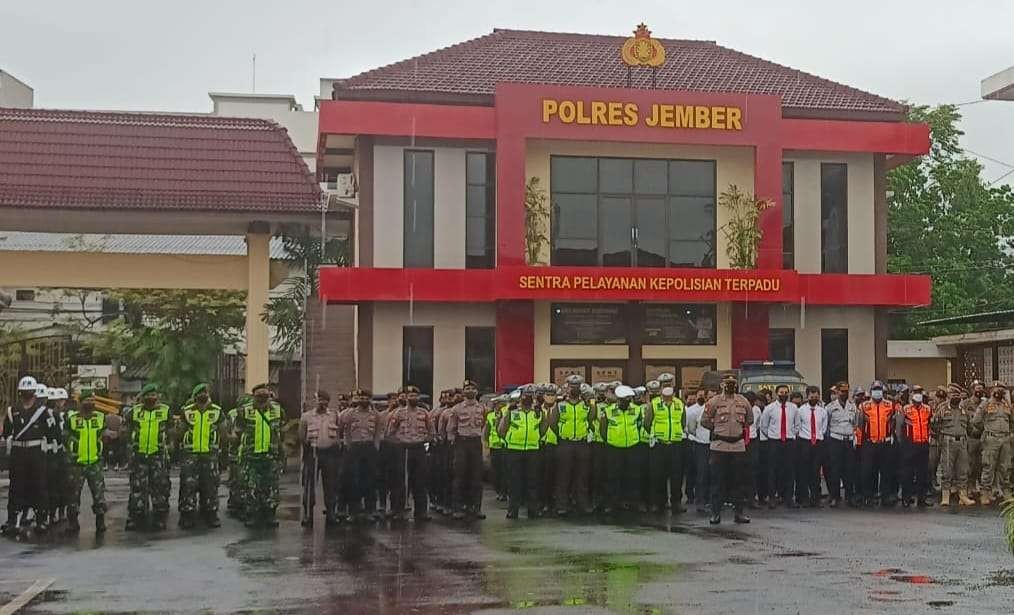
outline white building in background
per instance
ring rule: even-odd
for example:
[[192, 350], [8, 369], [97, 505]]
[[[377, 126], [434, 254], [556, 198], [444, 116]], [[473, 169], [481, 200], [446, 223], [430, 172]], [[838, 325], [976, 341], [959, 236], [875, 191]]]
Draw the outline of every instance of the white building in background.
[[31, 87], [4, 70], [0, 68], [0, 107], [13, 108], [32, 108], [34, 103], [34, 91]]

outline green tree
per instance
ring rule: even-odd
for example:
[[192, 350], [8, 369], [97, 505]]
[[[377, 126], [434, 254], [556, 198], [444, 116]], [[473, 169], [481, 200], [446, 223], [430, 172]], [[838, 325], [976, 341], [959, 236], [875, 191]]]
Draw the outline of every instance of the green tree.
[[928, 273], [932, 278], [932, 304], [929, 308], [899, 312], [892, 321], [892, 337], [904, 339], [920, 338], [964, 331], [968, 326], [915, 326], [918, 321], [1014, 307], [1014, 280], [1011, 276], [1014, 259], [1014, 196], [1008, 186], [991, 186], [981, 178], [981, 164], [963, 153], [959, 141], [962, 133], [958, 126], [961, 117], [955, 106], [945, 105], [937, 107], [916, 106], [910, 112], [910, 121], [929, 123], [931, 134], [931, 149], [929, 155], [890, 171], [888, 175], [889, 204], [888, 271], [899, 273]]
[[243, 293], [229, 291], [161, 290], [126, 290], [110, 292], [111, 297], [121, 300], [124, 307], [121, 315], [104, 330], [88, 338], [86, 343], [105, 354], [120, 357], [121, 363], [146, 368], [149, 381], [159, 384], [169, 404], [179, 405], [187, 399], [194, 384], [209, 380], [214, 376], [217, 359], [226, 347], [241, 340], [245, 321], [245, 302]]

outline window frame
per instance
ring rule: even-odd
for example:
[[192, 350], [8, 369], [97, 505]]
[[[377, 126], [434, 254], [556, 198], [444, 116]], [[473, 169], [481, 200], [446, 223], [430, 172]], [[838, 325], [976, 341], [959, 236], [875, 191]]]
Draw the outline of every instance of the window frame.
[[[435, 182], [436, 176], [436, 161], [435, 150], [429, 149], [416, 149], [405, 148], [403, 152], [403, 185], [402, 214], [403, 221], [402, 234], [402, 259], [404, 268], [435, 268], [435, 232], [436, 222], [435, 218], [436, 206]], [[410, 158], [420, 154], [428, 155], [430, 159], [430, 168], [431, 172], [430, 183], [431, 188], [430, 203], [430, 212], [431, 224], [429, 230], [429, 250], [428, 259], [416, 262], [410, 262], [409, 256], [410, 252], [409, 248], [410, 234], [407, 230], [409, 219], [409, 180], [408, 175]]]
[[[465, 269], [491, 269], [495, 267], [496, 253], [496, 167], [495, 152], [485, 151], [466, 151], [465, 158]], [[483, 224], [485, 245], [485, 254], [481, 257], [470, 255], [468, 251], [469, 239], [470, 219], [483, 219]], [[469, 196], [472, 187], [481, 187], [485, 189], [486, 208], [484, 216], [470, 215]], [[471, 182], [468, 172], [469, 161], [472, 156], [480, 156], [484, 158], [485, 175], [483, 183]]]
[[[494, 392], [496, 384], [496, 326], [465, 326], [464, 347], [464, 367], [465, 379], [474, 381], [479, 386], [480, 394]], [[470, 334], [482, 333], [489, 336], [489, 352], [488, 357], [475, 357], [468, 352], [471, 347], [470, 340]], [[488, 359], [489, 363], [489, 382], [483, 382], [475, 373], [474, 361], [484, 361]]]
[[791, 270], [795, 268], [795, 247], [794, 243], [795, 233], [794, 222], [795, 188], [794, 184], [795, 174], [795, 161], [782, 161], [782, 206], [783, 210], [782, 221], [782, 236], [783, 240], [782, 253], [782, 269]]
[[[402, 347], [401, 354], [402, 372], [401, 376], [402, 386], [410, 384], [417, 386], [422, 393], [433, 399], [435, 372], [434, 326], [428, 325], [403, 325], [402, 330]], [[410, 345], [409, 334], [416, 332], [428, 332], [429, 352], [429, 382], [419, 382], [414, 378], [410, 378], [410, 363], [408, 351]]]
[[[848, 188], [848, 164], [841, 162], [821, 162], [820, 167], [820, 201], [821, 273], [849, 273], [848, 258], [848, 213], [849, 209]], [[829, 219], [831, 205], [826, 198], [830, 192], [825, 186], [825, 171], [833, 168], [842, 168], [843, 172], [841, 198], [841, 223], [834, 228], [830, 228]], [[827, 246], [829, 237], [832, 232], [841, 233], [840, 252], [839, 258], [843, 261], [836, 266], [831, 261]]]
[[[772, 360], [783, 360], [795, 362], [795, 356], [796, 328], [769, 328], [768, 336], [769, 340], [768, 346], [769, 358]], [[775, 356], [774, 347], [774, 341], [777, 334], [787, 334], [791, 341], [790, 347], [792, 356], [786, 357]]]

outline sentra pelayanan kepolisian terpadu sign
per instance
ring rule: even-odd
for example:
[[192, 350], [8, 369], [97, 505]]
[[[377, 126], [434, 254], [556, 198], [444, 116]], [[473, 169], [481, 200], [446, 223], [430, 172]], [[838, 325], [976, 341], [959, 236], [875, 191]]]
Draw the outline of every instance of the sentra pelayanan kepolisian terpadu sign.
[[542, 122], [546, 124], [554, 123], [584, 125], [619, 126], [633, 127], [639, 124], [653, 128], [690, 129], [703, 129], [743, 131], [743, 111], [739, 106], [722, 106], [669, 103], [653, 103], [643, 109], [634, 102], [543, 98], [541, 102], [542, 108]]
[[782, 291], [782, 280], [778, 277], [692, 277], [657, 275], [571, 275], [546, 274], [544, 275], [523, 275], [518, 277], [518, 288], [525, 290], [611, 290], [697, 292], [741, 292], [776, 293]]

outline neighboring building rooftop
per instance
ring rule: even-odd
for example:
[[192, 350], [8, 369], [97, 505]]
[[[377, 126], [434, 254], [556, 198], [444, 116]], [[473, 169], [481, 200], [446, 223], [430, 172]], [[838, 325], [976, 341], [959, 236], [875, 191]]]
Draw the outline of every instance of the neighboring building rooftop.
[[[627, 87], [628, 69], [620, 60], [620, 47], [627, 37], [498, 29], [490, 34], [334, 82], [335, 99], [415, 100], [425, 102], [452, 102], [490, 105], [497, 82], [514, 82], [606, 87]], [[805, 117], [854, 117], [858, 119], [901, 119], [907, 108], [900, 103], [706, 41], [659, 39], [666, 51], [666, 63], [656, 70], [655, 82], [658, 89], [781, 95], [786, 115]], [[629, 73], [632, 88], [651, 88], [651, 69], [634, 69]]]
[[174, 114], [17, 109], [0, 109], [0, 207], [162, 210], [249, 211], [284, 213], [320, 211], [321, 193], [319, 186], [284, 129], [270, 120]]
[[[199, 255], [234, 256], [246, 255], [245, 238], [241, 236], [221, 235], [139, 235], [117, 234], [74, 234], [4, 231], [0, 231], [0, 251], [83, 252], [134, 254]], [[270, 244], [270, 258], [283, 259], [286, 253], [281, 238], [272, 238]]]

